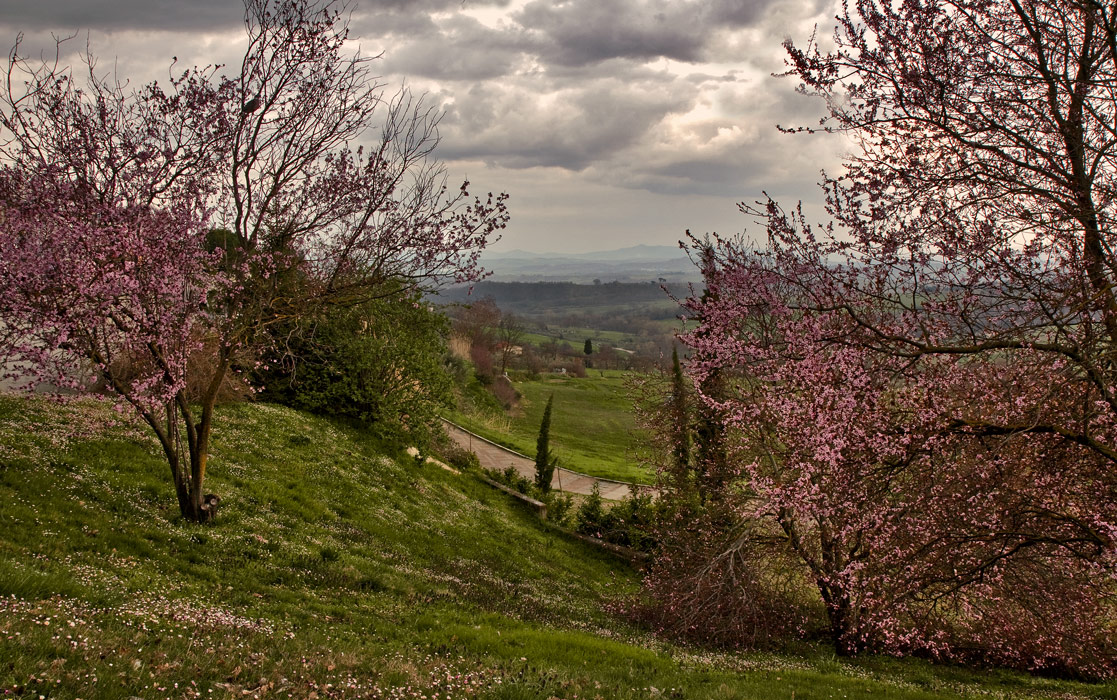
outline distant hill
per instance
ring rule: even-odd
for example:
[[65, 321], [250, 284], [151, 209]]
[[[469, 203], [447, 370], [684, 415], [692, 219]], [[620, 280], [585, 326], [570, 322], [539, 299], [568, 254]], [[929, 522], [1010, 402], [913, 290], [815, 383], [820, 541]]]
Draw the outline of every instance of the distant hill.
[[556, 258], [567, 259], [610, 261], [646, 261], [650, 260], [661, 261], [677, 260], [687, 258], [677, 246], [655, 246], [642, 244], [634, 246], [612, 250], [581, 253], [572, 253], [559, 251], [545, 252], [541, 253], [521, 250], [516, 250], [501, 252], [486, 252], [484, 256], [487, 260], [503, 260], [507, 259], [526, 260], [551, 260]]
[[640, 282], [657, 281], [661, 278], [673, 282], [699, 280], [698, 270], [681, 250], [673, 246], [638, 245], [614, 250], [585, 253], [568, 253], [559, 251], [547, 253], [541, 253], [518, 250], [502, 252], [486, 252], [482, 257], [482, 264], [492, 272], [490, 279], [496, 281], [534, 281], [591, 283], [595, 281], [606, 282]]
[[[550, 312], [564, 312], [601, 313], [609, 315], [623, 311], [630, 316], [640, 310], [640, 315], [655, 318], [674, 318], [678, 312], [678, 307], [658, 283], [638, 283], [610, 282], [599, 284], [582, 284], [571, 282], [516, 282], [487, 280], [475, 284], [472, 288], [465, 286], [451, 287], [441, 291], [437, 298], [443, 302], [469, 303], [490, 296], [500, 308], [523, 316], [534, 317]], [[688, 291], [683, 284], [670, 284], [674, 292], [685, 296]]]

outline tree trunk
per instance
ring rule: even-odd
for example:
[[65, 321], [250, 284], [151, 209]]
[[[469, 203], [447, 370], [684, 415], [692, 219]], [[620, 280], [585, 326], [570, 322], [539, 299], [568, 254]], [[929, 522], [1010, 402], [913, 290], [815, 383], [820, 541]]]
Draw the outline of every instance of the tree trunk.
[[863, 646], [856, 637], [858, 628], [858, 615], [850, 594], [849, 582], [840, 575], [848, 563], [846, 553], [847, 549], [834, 532], [835, 528], [828, 518], [818, 518], [818, 533], [821, 558], [820, 567], [816, 571], [818, 589], [825, 603], [830, 627], [830, 635], [837, 655], [845, 657], [857, 655]]
[[185, 505], [180, 494], [180, 509], [184, 518], [193, 522], [208, 523], [215, 519], [221, 498], [214, 494], [205, 494], [203, 489], [208, 459], [208, 453], [216, 398], [228, 368], [229, 360], [227, 351], [223, 349], [220, 354], [220, 360], [202, 401], [201, 414], [196, 423], [189, 405], [184, 399], [178, 402], [180, 413], [187, 426], [190, 463], [190, 471], [188, 495]]
[[855, 616], [848, 592], [841, 590], [831, 592], [833, 599], [827, 603], [827, 611], [830, 624], [830, 635], [837, 655], [843, 657], [851, 657], [857, 655], [861, 650], [861, 644], [856, 638], [854, 632], [856, 624]]
[[181, 515], [188, 520], [194, 520], [193, 514], [194, 510], [191, 499], [191, 491], [189, 479], [183, 474], [177, 453], [176, 453], [172, 460], [172, 476], [173, 476], [177, 499]]

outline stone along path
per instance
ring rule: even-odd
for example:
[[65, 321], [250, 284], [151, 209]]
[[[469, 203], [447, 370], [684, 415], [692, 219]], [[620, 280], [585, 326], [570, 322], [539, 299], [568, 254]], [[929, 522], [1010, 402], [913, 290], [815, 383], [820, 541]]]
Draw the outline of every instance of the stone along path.
[[[530, 479], [535, 478], [535, 467], [534, 460], [526, 456], [498, 445], [482, 437], [468, 431], [448, 421], [444, 421], [448, 434], [460, 446], [475, 453], [483, 467], [502, 471], [509, 466], [514, 467], [519, 474]], [[590, 495], [596, 482], [603, 498], [611, 500], [622, 500], [630, 494], [631, 483], [598, 478], [557, 467], [552, 482], [552, 489], [578, 494]], [[657, 494], [657, 490], [652, 486], [638, 485], [641, 491]]]

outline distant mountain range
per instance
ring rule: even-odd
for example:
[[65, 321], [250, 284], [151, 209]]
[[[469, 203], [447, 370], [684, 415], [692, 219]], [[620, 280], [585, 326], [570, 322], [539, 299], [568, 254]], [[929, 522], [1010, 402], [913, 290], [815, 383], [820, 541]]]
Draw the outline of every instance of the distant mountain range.
[[671, 246], [638, 245], [614, 250], [585, 253], [568, 253], [562, 252], [540, 253], [518, 250], [502, 252], [485, 252], [482, 257], [482, 264], [493, 273], [489, 279], [496, 281], [568, 281], [586, 283], [599, 282], [639, 282], [663, 279], [670, 281], [693, 281], [700, 278], [697, 268], [679, 248]]
[[614, 250], [582, 253], [550, 252], [543, 253], [518, 250], [502, 252], [486, 252], [483, 257], [493, 260], [513, 259], [520, 260], [547, 259], [559, 258], [585, 260], [618, 261], [641, 261], [654, 260], [658, 261], [673, 260], [687, 257], [677, 246], [656, 246], [643, 244]]

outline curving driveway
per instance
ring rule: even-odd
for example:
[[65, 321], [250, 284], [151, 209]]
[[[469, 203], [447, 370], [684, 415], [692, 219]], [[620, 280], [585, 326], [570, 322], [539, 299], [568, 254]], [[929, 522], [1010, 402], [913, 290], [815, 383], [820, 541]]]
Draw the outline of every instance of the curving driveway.
[[[482, 437], [468, 431], [444, 419], [444, 424], [449, 435], [458, 445], [475, 453], [483, 467], [502, 471], [509, 466], [513, 466], [519, 474], [530, 479], [535, 478], [535, 467], [534, 460], [526, 456], [498, 445]], [[620, 500], [628, 497], [633, 484], [594, 477], [558, 467], [552, 480], [552, 489], [578, 494], [587, 495], [592, 494], [593, 484], [597, 483], [602, 497], [611, 500]], [[651, 486], [636, 485], [643, 492], [649, 492], [657, 496], [658, 490]]]

